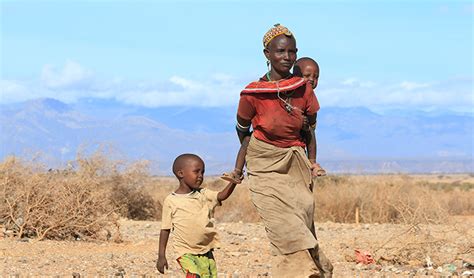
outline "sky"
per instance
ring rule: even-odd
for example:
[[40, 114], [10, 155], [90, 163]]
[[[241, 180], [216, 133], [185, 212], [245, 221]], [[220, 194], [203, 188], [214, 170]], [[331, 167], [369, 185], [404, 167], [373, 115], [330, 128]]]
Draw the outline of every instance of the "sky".
[[275, 22], [285, 25], [295, 34], [299, 57], [310, 56], [319, 62], [321, 70], [320, 79], [316, 93], [322, 106], [343, 107], [365, 107], [382, 113], [399, 109], [433, 111], [442, 110], [473, 114], [474, 101], [473, 80], [473, 20], [474, 6], [471, 1], [192, 1], [1, 1], [0, 90], [0, 105], [48, 97], [74, 104], [90, 98], [149, 108], [168, 106], [233, 107], [237, 105], [240, 90], [248, 83], [263, 75], [267, 71], [262, 49], [262, 36]]

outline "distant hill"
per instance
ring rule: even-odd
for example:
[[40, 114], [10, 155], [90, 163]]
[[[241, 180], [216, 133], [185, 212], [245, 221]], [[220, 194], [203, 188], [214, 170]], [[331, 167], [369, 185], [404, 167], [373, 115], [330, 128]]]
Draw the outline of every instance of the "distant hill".
[[[88, 152], [103, 144], [111, 146], [115, 155], [127, 159], [147, 159], [152, 161], [154, 172], [158, 174], [169, 174], [170, 165], [176, 155], [185, 152], [196, 152], [206, 160], [208, 173], [215, 174], [233, 168], [234, 158], [238, 148], [238, 141], [234, 131], [236, 107], [206, 108], [166, 107], [153, 109], [123, 105], [119, 103], [87, 99], [71, 106], [54, 99], [38, 99], [33, 101], [0, 106], [0, 158], [10, 154], [29, 157], [39, 151], [50, 160], [57, 164], [74, 158], [78, 148]], [[329, 108], [322, 108], [318, 115], [318, 156], [321, 163], [333, 172], [473, 172], [473, 146], [474, 120], [472, 115], [460, 115], [449, 112], [426, 113], [418, 111], [392, 111], [384, 115], [375, 113], [365, 108]]]

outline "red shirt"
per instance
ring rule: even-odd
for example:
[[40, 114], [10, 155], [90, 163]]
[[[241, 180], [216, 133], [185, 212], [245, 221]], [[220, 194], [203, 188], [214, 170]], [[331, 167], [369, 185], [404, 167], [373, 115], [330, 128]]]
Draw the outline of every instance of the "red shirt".
[[[254, 136], [258, 139], [278, 147], [305, 146], [300, 133], [303, 123], [303, 113], [306, 115], [312, 115], [316, 114], [320, 107], [317, 99], [310, 84], [304, 83], [299, 87], [294, 89], [294, 93], [290, 96], [289, 102], [294, 107], [290, 113], [285, 108], [285, 103], [277, 97], [277, 93], [257, 92], [251, 92], [244, 90], [241, 94], [237, 113], [240, 118], [251, 121], [254, 132]], [[286, 94], [290, 92], [281, 92], [280, 96], [286, 100]]]

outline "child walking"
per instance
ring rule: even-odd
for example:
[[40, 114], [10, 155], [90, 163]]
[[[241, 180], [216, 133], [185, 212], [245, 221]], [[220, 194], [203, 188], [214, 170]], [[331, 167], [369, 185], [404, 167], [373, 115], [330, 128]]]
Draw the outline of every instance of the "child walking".
[[162, 223], [159, 244], [159, 252], [156, 266], [159, 272], [163, 274], [168, 265], [166, 257], [166, 248], [170, 232], [173, 231], [173, 246], [178, 256], [177, 261], [187, 277], [217, 277], [217, 269], [215, 260], [212, 252], [214, 248], [219, 246], [213, 216], [214, 209], [230, 196], [237, 184], [229, 183], [222, 191], [218, 192], [200, 187], [203, 182], [205, 167], [204, 161], [198, 156], [194, 154], [182, 154], [176, 158], [173, 164], [173, 171], [179, 182], [179, 187], [172, 193], [166, 197], [163, 204]]

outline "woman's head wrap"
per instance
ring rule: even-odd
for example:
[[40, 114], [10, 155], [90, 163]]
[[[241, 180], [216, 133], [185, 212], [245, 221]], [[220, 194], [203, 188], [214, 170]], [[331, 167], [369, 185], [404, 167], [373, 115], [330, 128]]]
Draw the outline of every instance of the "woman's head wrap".
[[286, 27], [277, 23], [270, 30], [266, 32], [263, 38], [263, 43], [264, 47], [267, 47], [271, 40], [276, 37], [283, 34], [287, 36], [291, 36], [293, 35], [291, 31]]

